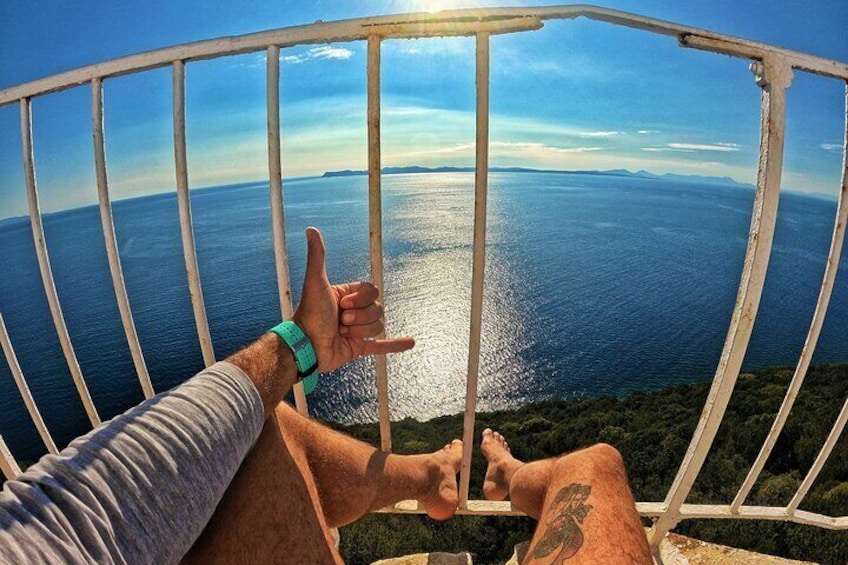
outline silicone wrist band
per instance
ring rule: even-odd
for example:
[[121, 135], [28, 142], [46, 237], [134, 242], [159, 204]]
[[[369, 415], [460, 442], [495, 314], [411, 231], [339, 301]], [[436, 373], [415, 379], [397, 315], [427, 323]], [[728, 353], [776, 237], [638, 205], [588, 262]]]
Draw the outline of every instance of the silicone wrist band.
[[305, 394], [309, 394], [315, 389], [319, 376], [317, 358], [312, 343], [297, 324], [291, 321], [285, 321], [270, 329], [270, 330], [286, 343], [293, 353], [298, 371], [298, 378], [303, 384]]

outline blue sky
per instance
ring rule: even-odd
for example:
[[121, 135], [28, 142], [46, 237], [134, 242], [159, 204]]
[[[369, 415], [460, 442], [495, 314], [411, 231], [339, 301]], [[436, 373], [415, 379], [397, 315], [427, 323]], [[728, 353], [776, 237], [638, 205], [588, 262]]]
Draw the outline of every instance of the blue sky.
[[[756, 175], [760, 94], [743, 60], [679, 48], [674, 39], [583, 20], [548, 23], [542, 31], [493, 37], [491, 59], [491, 165], [569, 169], [626, 169], [725, 176], [752, 183]], [[46, 1], [0, 3], [0, 89], [102, 60], [185, 42], [312, 22], [390, 13], [525, 3], [446, 0], [285, 2], [257, 0], [223, 3], [191, 0], [138, 2]], [[383, 47], [383, 165], [473, 165], [474, 115], [474, 43], [470, 38], [386, 41]], [[366, 168], [365, 89], [365, 45], [360, 42], [293, 48], [282, 50], [282, 111], [284, 176], [316, 175], [328, 169]], [[187, 125], [190, 186], [199, 187], [266, 178], [264, 52], [187, 65]], [[174, 190], [169, 68], [105, 82], [107, 152], [114, 199]], [[848, 62], [848, 4], [842, 0], [792, 3], [777, 9], [768, 1], [655, 2], [644, 0], [619, 0], [599, 4], [774, 44]], [[90, 128], [90, 90], [85, 86], [33, 101], [36, 162], [43, 210], [52, 211], [96, 202]], [[798, 72], [788, 97], [785, 188], [834, 195], [838, 189], [844, 121], [844, 84]], [[0, 107], [0, 218], [27, 213], [20, 162], [18, 107]]]

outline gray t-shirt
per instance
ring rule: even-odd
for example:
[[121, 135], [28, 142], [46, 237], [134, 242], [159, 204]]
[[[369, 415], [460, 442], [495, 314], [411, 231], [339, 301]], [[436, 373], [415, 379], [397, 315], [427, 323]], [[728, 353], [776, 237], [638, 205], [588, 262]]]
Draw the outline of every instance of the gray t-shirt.
[[70, 443], [59, 455], [47, 455], [15, 480], [6, 482], [0, 497], [0, 563], [20, 564], [31, 563], [176, 563], [182, 558], [202, 532], [242, 462], [261, 432], [265, 416], [260, 396], [247, 376], [237, 366], [221, 361], [181, 385], [140, 404]]

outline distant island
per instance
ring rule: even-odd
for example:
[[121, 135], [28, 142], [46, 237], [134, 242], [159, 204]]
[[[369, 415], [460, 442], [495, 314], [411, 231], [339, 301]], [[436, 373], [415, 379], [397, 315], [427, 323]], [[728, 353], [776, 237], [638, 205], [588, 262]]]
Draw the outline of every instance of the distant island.
[[[538, 169], [522, 167], [490, 167], [488, 172], [499, 173], [544, 173], [570, 175], [581, 175], [604, 176], [688, 182], [703, 184], [714, 184], [751, 187], [751, 184], [741, 183], [730, 177], [705, 176], [668, 173], [659, 175], [643, 170], [634, 172], [624, 169], [616, 169], [603, 171], [597, 170], [572, 170]], [[435, 167], [413, 166], [404, 166], [400, 167], [382, 167], [382, 175], [401, 174], [474, 172], [475, 168], [471, 166], [445, 166]], [[368, 170], [346, 170], [328, 171], [322, 174], [322, 178], [357, 176], [363, 176], [368, 174]]]
[[[706, 185], [715, 185], [746, 188], [753, 188], [752, 184], [738, 182], [730, 177], [691, 175], [668, 173], [659, 175], [643, 170], [632, 172], [626, 169], [598, 170], [572, 170], [541, 169], [517, 167], [489, 167], [489, 173], [541, 173], [565, 175], [611, 177], [654, 180]], [[382, 167], [382, 175], [432, 173], [473, 173], [476, 169], [472, 166], [442, 166], [436, 167], [414, 166], [405, 166], [401, 167]], [[346, 170], [328, 171], [319, 176], [291, 177], [286, 180], [363, 176], [368, 174], [368, 170]], [[29, 216], [20, 216], [0, 217], [0, 227], [29, 225]], [[216, 190], [247, 186], [259, 182], [268, 182], [260, 180], [223, 185], [191, 188], [192, 192], [203, 190]], [[120, 200], [131, 200], [139, 198], [172, 198], [175, 193], [170, 190]], [[829, 195], [807, 194], [811, 196], [830, 199]], [[42, 215], [67, 212], [72, 209], [55, 212], [47, 212]], [[97, 205], [90, 204], [79, 208]]]

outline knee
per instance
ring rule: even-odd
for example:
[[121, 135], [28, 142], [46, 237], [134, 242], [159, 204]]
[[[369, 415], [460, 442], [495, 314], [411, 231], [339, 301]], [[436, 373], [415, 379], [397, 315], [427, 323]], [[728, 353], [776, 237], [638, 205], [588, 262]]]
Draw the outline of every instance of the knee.
[[588, 467], [603, 472], [624, 472], [624, 461], [619, 451], [614, 447], [605, 443], [598, 443], [573, 453], [564, 456], [559, 459], [563, 462], [576, 463], [585, 468]]
[[274, 429], [277, 435], [282, 436], [287, 443], [295, 442], [300, 443], [303, 436], [307, 433], [310, 422], [307, 418], [298, 413], [292, 406], [283, 401], [275, 406], [273, 415], [267, 420], [265, 425]]
[[623, 459], [619, 451], [614, 447], [605, 443], [598, 443], [589, 447], [584, 450], [588, 459], [595, 468], [602, 471], [621, 473], [625, 473], [625, 468]]
[[286, 401], [281, 401], [274, 407], [274, 413], [272, 417], [282, 426], [289, 423], [304, 418], [290, 405]]
[[619, 451], [614, 447], [605, 443], [597, 443], [585, 449], [586, 452], [593, 458], [613, 466], [623, 466], [623, 459]]

